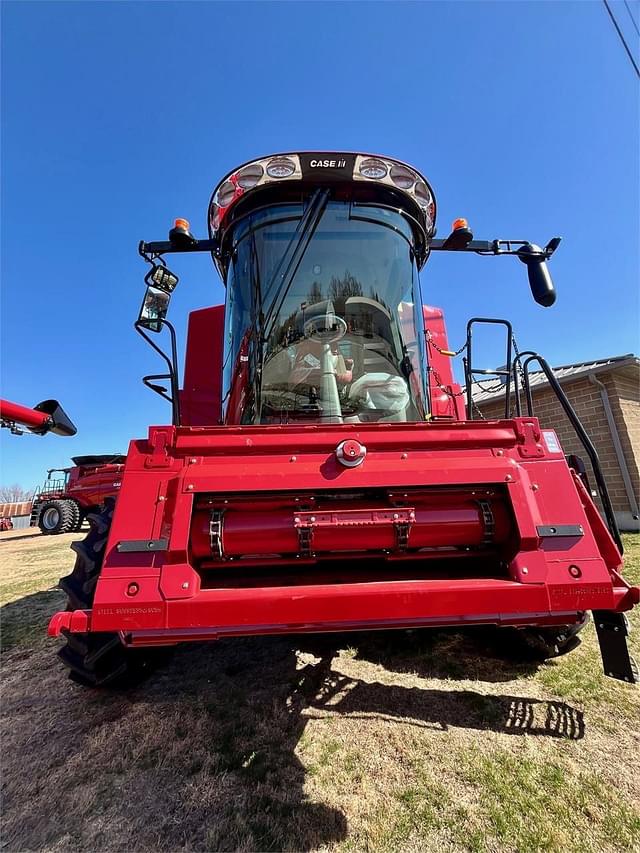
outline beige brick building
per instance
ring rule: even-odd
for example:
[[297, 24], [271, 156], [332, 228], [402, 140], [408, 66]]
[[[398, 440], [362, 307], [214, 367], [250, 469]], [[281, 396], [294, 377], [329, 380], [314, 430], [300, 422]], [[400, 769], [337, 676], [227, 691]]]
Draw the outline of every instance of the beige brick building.
[[[553, 368], [556, 376], [597, 450], [618, 522], [622, 530], [640, 530], [639, 508], [640, 500], [640, 358], [630, 354], [602, 360]], [[585, 461], [592, 489], [596, 485], [586, 454], [556, 397], [543, 374], [531, 372], [531, 385], [535, 413], [544, 428], [553, 428], [557, 433], [565, 454], [578, 454]], [[495, 380], [475, 386], [473, 397], [476, 406], [485, 418], [504, 417], [504, 389], [496, 389]]]

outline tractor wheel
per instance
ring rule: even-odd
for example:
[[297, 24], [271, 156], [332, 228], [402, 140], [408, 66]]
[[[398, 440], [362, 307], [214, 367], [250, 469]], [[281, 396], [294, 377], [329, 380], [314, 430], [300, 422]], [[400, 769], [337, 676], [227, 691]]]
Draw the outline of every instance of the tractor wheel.
[[[60, 658], [70, 670], [70, 678], [85, 687], [129, 686], [147, 675], [158, 658], [158, 650], [129, 649], [123, 645], [117, 632], [102, 632], [74, 633], [63, 631], [67, 643], [59, 652]], [[90, 530], [84, 540], [72, 543], [71, 548], [76, 554], [76, 561], [72, 573], [60, 579], [59, 586], [68, 596], [67, 610], [91, 609], [96, 585], [102, 566], [115, 501], [110, 497], [101, 512], [88, 514]]]
[[72, 510], [74, 514], [74, 525], [71, 532], [75, 532], [79, 530], [81, 525], [82, 514], [80, 506], [76, 501], [70, 500], [69, 502], [72, 506]]
[[78, 504], [77, 506], [78, 514], [78, 519], [76, 524], [73, 529], [73, 532], [78, 532], [82, 529], [85, 519], [87, 516], [82, 510]]
[[561, 656], [574, 650], [581, 642], [579, 634], [589, 621], [589, 613], [583, 613], [581, 619], [573, 624], [555, 627], [526, 628], [519, 630], [519, 635], [524, 644], [526, 649], [532, 657], [542, 660]]
[[73, 501], [63, 499], [59, 500], [49, 500], [42, 503], [40, 510], [38, 520], [38, 525], [41, 531], [45, 535], [51, 535], [72, 532], [76, 526], [79, 509], [78, 505]]

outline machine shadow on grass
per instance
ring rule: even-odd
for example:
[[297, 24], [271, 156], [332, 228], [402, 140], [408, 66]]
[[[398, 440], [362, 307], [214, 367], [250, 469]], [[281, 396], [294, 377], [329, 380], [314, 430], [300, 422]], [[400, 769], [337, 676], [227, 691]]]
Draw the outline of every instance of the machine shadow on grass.
[[[499, 660], [473, 656], [474, 641], [461, 632], [397, 632], [363, 635], [344, 634], [286, 637], [229, 639], [213, 643], [181, 647], [141, 685], [119, 692], [88, 690], [69, 684], [52, 709], [49, 695], [67, 684], [63, 667], [54, 660], [55, 646], [20, 644], [20, 696], [6, 696], [5, 711], [9, 719], [27, 702], [32, 720], [45, 710], [51, 714], [51, 736], [41, 737], [39, 747], [25, 728], [23, 748], [16, 748], [20, 766], [4, 768], [19, 777], [25, 762], [44, 779], [59, 772], [65, 780], [71, 775], [86, 801], [87, 788], [96, 779], [92, 767], [101, 766], [100, 785], [106, 789], [112, 777], [119, 793], [110, 806], [110, 820], [134, 827], [137, 849], [207, 849], [312, 850], [347, 838], [347, 816], [330, 802], [312, 801], [304, 789], [309, 770], [296, 753], [308, 722], [336, 716], [355, 720], [358, 731], [372, 718], [438, 732], [454, 727], [578, 740], [585, 735], [582, 713], [568, 704], [466, 690], [425, 688], [370, 681], [372, 662], [387, 670], [432, 677], [449, 674], [451, 661], [462, 658], [469, 678], [478, 677], [482, 667], [503, 666]], [[33, 802], [29, 816], [7, 815], [7, 833], [19, 847], [55, 846], [73, 824], [78, 831], [77, 848], [91, 848], [93, 819], [104, 807], [104, 796], [98, 792], [90, 811], [70, 816], [68, 790], [65, 808], [51, 795]], [[50, 608], [52, 592], [43, 592], [2, 608], [1, 617], [32, 614], [36, 600]], [[532, 667], [507, 663], [496, 681], [528, 674]], [[38, 657], [42, 680], [26, 665], [25, 654]], [[101, 734], [106, 724], [111, 731], [108, 756]], [[65, 734], [62, 754], [58, 741]], [[105, 849], [118, 846], [116, 838]]]
[[503, 695], [493, 695], [469, 690], [429, 689], [364, 681], [331, 671], [331, 661], [340, 649], [350, 648], [357, 660], [378, 664], [388, 671], [411, 674], [424, 678], [462, 679], [486, 681], [504, 681], [525, 677], [536, 671], [539, 665], [533, 661], [516, 661], [509, 656], [491, 657], [501, 649], [500, 642], [492, 633], [468, 629], [463, 631], [388, 631], [365, 635], [345, 635], [298, 638], [297, 648], [308, 648], [320, 657], [320, 666], [327, 670], [321, 690], [311, 705], [351, 716], [396, 718], [398, 722], [446, 730], [451, 726], [513, 734], [526, 734], [579, 740], [585, 735], [584, 714], [566, 703]]
[[17, 646], [24, 646], [44, 640], [46, 636], [46, 629], [50, 616], [60, 605], [64, 606], [65, 595], [56, 588], [27, 595], [17, 600], [0, 606], [0, 647], [3, 652], [10, 650]]
[[[346, 815], [329, 804], [308, 801], [304, 789], [307, 769], [295, 752], [310, 720], [338, 715], [354, 719], [358, 728], [373, 718], [382, 718], [394, 724], [416, 726], [440, 732], [454, 726], [517, 735], [532, 735], [579, 740], [585, 735], [582, 712], [563, 702], [544, 701], [513, 696], [492, 696], [469, 690], [426, 689], [370, 682], [338, 672], [335, 658], [348, 635], [300, 637], [247, 638], [178, 649], [170, 663], [129, 696], [135, 703], [137, 695], [161, 713], [182, 715], [188, 707], [197, 714], [208, 736], [200, 739], [201, 756], [190, 747], [175, 769], [187, 777], [207, 769], [207, 780], [215, 785], [210, 773], [224, 779], [224, 792], [234, 812], [231, 821], [224, 806], [215, 816], [216, 829], [206, 839], [212, 849], [231, 849], [248, 842], [252, 850], [310, 850], [348, 837]], [[204, 801], [201, 820], [212, 822]], [[179, 724], [188, 730], [188, 712]]]

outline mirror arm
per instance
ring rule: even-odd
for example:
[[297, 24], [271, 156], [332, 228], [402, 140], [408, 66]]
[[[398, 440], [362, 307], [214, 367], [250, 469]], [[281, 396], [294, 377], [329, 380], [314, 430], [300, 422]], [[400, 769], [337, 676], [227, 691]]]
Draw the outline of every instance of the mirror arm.
[[[440, 239], [433, 239], [430, 244], [430, 250], [435, 251], [470, 252], [485, 255], [512, 255], [521, 256], [523, 248], [532, 246], [529, 241], [521, 240], [501, 240], [497, 239], [492, 241], [478, 240], [472, 240], [465, 246], [456, 248], [450, 245], [445, 245], [448, 240]], [[558, 247], [562, 238], [556, 237], [551, 239], [545, 248], [536, 253], [540, 260], [548, 260]], [[531, 256], [530, 252], [526, 253]]]
[[[465, 247], [456, 248], [445, 246], [446, 240], [442, 239], [433, 239], [429, 245], [431, 251], [473, 252], [479, 254], [502, 255], [518, 255], [523, 246], [530, 245], [529, 241], [519, 240], [472, 240]], [[209, 239], [201, 239], [187, 245], [177, 245], [169, 241], [139, 242], [139, 255], [148, 259], [170, 253], [216, 252], [216, 241]], [[561, 239], [557, 237], [549, 241], [546, 247], [540, 251], [541, 259], [547, 260], [557, 248]]]
[[194, 240], [193, 244], [177, 245], [170, 241], [157, 241], [148, 243], [141, 241], [138, 248], [139, 254], [147, 260], [169, 253], [215, 252], [216, 248], [216, 242], [207, 238], [202, 240]]

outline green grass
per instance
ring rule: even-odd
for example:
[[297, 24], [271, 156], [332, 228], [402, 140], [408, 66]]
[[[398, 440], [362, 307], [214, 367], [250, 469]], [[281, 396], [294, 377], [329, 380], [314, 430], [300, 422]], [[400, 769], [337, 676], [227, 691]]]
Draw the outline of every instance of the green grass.
[[482, 816], [483, 828], [472, 835], [470, 848], [481, 851], [490, 848], [492, 838], [495, 846], [517, 850], [521, 853], [558, 850], [589, 851], [615, 848], [629, 850], [640, 840], [640, 814], [594, 773], [569, 773], [561, 758], [548, 761], [526, 755], [499, 750], [489, 755], [469, 751], [465, 756], [463, 779], [475, 787], [478, 798], [477, 812]]

